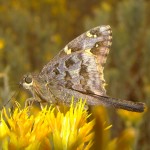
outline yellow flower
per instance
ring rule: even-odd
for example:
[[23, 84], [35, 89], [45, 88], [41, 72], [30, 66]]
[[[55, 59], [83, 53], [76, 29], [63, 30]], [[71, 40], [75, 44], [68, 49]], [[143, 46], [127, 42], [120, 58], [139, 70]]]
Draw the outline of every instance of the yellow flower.
[[4, 138], [9, 132], [9, 130], [4, 120], [1, 118], [0, 121], [0, 139]]
[[137, 137], [138, 133], [138, 132], [135, 128], [129, 127], [131, 128], [128, 128], [122, 131], [119, 136], [115, 138], [111, 141], [109, 142], [106, 148], [108, 150], [121, 150], [119, 149], [124, 150], [129, 150], [133, 149], [133, 147], [135, 143], [135, 138]]
[[1, 146], [4, 149], [24, 149], [29, 150], [40, 149], [73, 150], [89, 150], [92, 145], [93, 141], [92, 141], [94, 134], [92, 130], [94, 124], [93, 120], [89, 122], [86, 120], [89, 116], [86, 110], [84, 108], [86, 104], [81, 101], [75, 106], [72, 104], [70, 108], [66, 113], [58, 112], [54, 108], [50, 107], [51, 108], [46, 108], [46, 107], [35, 115], [31, 115], [29, 116], [27, 108], [21, 110], [17, 107], [12, 114], [9, 110], [7, 113], [5, 108], [3, 111], [1, 114], [0, 134]]
[[0, 49], [3, 49], [5, 45], [5, 43], [3, 39], [0, 39]]
[[124, 110], [118, 109], [117, 112], [121, 118], [125, 121], [126, 121], [126, 125], [129, 126], [138, 124], [142, 119], [142, 115], [143, 116], [145, 112], [142, 113], [132, 112]]

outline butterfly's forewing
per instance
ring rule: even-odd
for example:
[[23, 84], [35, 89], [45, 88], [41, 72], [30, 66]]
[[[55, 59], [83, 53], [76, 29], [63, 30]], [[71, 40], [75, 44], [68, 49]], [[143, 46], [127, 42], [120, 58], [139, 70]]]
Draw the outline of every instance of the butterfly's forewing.
[[42, 70], [40, 75], [42, 76], [44, 75], [49, 85], [51, 86], [55, 85], [56, 86], [60, 86], [67, 89], [71, 89], [82, 93], [89, 94], [106, 95], [106, 92], [104, 86], [105, 82], [103, 76], [103, 70], [106, 59], [109, 52], [109, 49], [111, 45], [112, 36], [112, 32], [110, 26], [106, 25], [107, 26], [100, 26], [92, 29], [84, 33], [66, 45], [53, 60], [48, 63]]

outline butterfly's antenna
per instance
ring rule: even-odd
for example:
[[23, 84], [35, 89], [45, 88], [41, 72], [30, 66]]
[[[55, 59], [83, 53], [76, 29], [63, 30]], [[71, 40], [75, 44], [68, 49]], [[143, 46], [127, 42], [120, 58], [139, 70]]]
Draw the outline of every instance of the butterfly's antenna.
[[9, 82], [9, 86], [10, 88], [14, 88], [18, 87], [19, 84], [17, 83], [18, 84], [10, 83]]
[[6, 107], [9, 103], [9, 102], [15, 98], [16, 96], [17, 98], [17, 96], [20, 92], [20, 87], [19, 90], [14, 93], [11, 97], [3, 106], [4, 107]]

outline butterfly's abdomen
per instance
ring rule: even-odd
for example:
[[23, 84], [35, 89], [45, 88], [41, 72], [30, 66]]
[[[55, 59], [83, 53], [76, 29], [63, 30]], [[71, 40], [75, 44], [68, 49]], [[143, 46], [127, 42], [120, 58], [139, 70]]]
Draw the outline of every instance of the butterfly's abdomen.
[[93, 105], [101, 105], [113, 107], [118, 109], [122, 109], [135, 112], [143, 112], [145, 108], [145, 104], [141, 102], [134, 102], [126, 100], [117, 99], [105, 96], [96, 96], [98, 95], [94, 96], [96, 95], [92, 96], [97, 98], [98, 99], [94, 101], [90, 104]]

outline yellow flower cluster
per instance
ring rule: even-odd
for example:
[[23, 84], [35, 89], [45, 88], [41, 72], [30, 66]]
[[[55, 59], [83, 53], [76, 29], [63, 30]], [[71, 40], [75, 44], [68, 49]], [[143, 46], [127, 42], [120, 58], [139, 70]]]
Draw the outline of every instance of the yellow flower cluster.
[[124, 110], [119, 109], [117, 112], [120, 117], [125, 121], [127, 126], [129, 127], [130, 126], [134, 126], [132, 125], [136, 126], [142, 121], [143, 117], [144, 113], [145, 115], [146, 110], [142, 113], [132, 112]]
[[45, 150], [49, 149], [62, 150], [89, 150], [92, 145], [92, 141], [94, 133], [93, 134], [92, 130], [94, 123], [94, 121], [87, 122], [87, 119], [89, 116], [86, 110], [84, 109], [85, 105], [81, 100], [76, 106], [72, 105], [68, 111], [64, 114], [59, 111], [56, 113], [55, 109], [51, 107], [49, 108], [45, 108], [39, 112], [35, 115], [31, 115], [29, 116], [27, 108], [21, 110], [18, 108], [15, 109], [13, 113], [7, 113], [5, 108], [1, 113], [0, 130], [0, 149], [8, 150], [15, 149], [36, 150], [40, 149]]
[[0, 49], [3, 49], [5, 45], [5, 43], [3, 39], [0, 39]]

